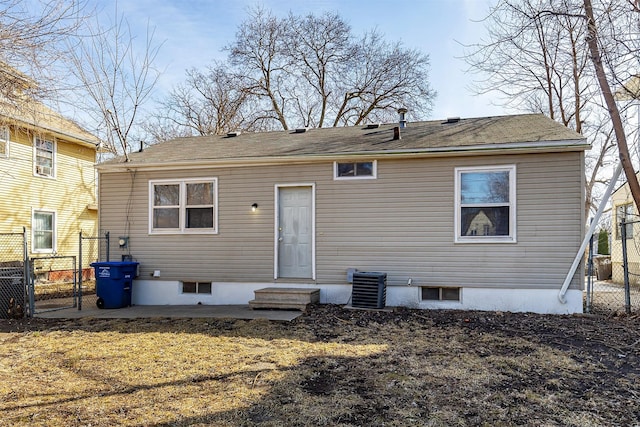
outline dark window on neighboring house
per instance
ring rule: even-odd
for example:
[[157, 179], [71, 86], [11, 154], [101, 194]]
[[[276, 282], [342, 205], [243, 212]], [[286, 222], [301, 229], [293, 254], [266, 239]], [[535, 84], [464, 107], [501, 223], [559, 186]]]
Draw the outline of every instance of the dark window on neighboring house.
[[0, 158], [8, 158], [9, 156], [10, 132], [9, 127], [5, 126], [0, 128]]
[[36, 175], [47, 177], [55, 177], [55, 168], [56, 146], [55, 141], [42, 138], [36, 136], [34, 144], [34, 159], [35, 166], [34, 171]]
[[[620, 240], [622, 238], [621, 229], [621, 222], [634, 221], [635, 216], [633, 214], [633, 203], [627, 203], [620, 205], [616, 206], [615, 233], [616, 239]], [[626, 239], [633, 239], [633, 223], [626, 223]]]

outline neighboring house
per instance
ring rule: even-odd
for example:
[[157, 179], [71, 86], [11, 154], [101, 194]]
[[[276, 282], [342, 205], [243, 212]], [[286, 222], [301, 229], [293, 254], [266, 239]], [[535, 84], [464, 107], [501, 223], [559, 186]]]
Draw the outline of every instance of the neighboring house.
[[583, 137], [542, 115], [520, 115], [412, 123], [334, 128], [182, 138], [155, 145], [144, 151], [130, 154], [130, 162], [112, 161], [99, 165], [100, 230], [121, 237], [122, 246], [111, 245], [111, 260], [129, 257], [139, 262], [139, 275], [133, 286], [133, 304], [247, 304], [256, 289], [270, 286], [319, 288], [321, 303], [348, 304], [351, 297], [350, 270], [387, 273], [386, 306], [574, 313], [582, 311], [583, 275], [574, 274], [564, 304], [557, 298], [584, 236], [584, 150], [590, 148]]
[[[628, 183], [624, 184], [614, 191], [611, 197], [612, 215], [611, 251], [612, 274], [612, 281], [620, 284], [624, 283], [623, 255], [622, 240], [622, 229], [620, 225], [623, 222], [630, 222], [625, 226], [627, 250], [627, 258], [629, 273], [629, 282], [632, 284], [640, 284], [640, 249], [637, 242], [640, 235], [640, 217], [635, 207]], [[640, 178], [640, 174], [636, 175]]]
[[[620, 284], [624, 282], [623, 255], [620, 224], [623, 219], [631, 222], [640, 220], [637, 210], [634, 205], [628, 183], [626, 182], [613, 192], [611, 197], [612, 219], [611, 248], [612, 276], [613, 281]], [[625, 84], [616, 91], [615, 97], [621, 108], [621, 114], [626, 126], [625, 130], [627, 137], [627, 141], [632, 157], [640, 151], [640, 76], [632, 76]], [[630, 283], [635, 284], [640, 283], [640, 250], [635, 243], [640, 232], [640, 224], [633, 223], [626, 225], [626, 236], [628, 249], [627, 253]], [[633, 158], [633, 162], [637, 165], [639, 160]], [[635, 175], [640, 178], [639, 174]]]
[[[0, 102], [0, 209], [2, 217], [0, 232], [5, 233], [21, 232], [25, 227], [28, 234], [28, 251], [30, 257], [78, 256], [79, 234], [81, 230], [91, 237], [97, 233], [96, 177], [95, 169], [97, 138], [82, 129], [75, 123], [63, 117], [41, 103], [26, 98], [17, 105], [6, 100]], [[2, 256], [6, 258], [13, 255], [3, 252]]]

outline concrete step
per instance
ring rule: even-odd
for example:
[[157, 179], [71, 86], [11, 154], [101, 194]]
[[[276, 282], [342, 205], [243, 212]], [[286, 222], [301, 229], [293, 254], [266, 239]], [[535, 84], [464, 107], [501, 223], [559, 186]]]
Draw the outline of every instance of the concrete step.
[[273, 287], [271, 288], [265, 288], [254, 291], [255, 296], [254, 300], [249, 301], [250, 308], [266, 308], [289, 309], [296, 309], [304, 311], [308, 304], [319, 303], [319, 297], [320, 289], [316, 288], [281, 288]]

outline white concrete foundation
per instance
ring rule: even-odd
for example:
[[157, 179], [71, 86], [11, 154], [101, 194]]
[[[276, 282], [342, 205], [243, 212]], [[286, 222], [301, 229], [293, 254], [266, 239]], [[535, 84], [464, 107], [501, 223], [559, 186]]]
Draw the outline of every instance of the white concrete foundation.
[[314, 284], [278, 283], [236, 283], [212, 282], [212, 294], [182, 294], [180, 281], [152, 280], [135, 280], [132, 287], [132, 304], [137, 305], [189, 305], [193, 304], [214, 305], [229, 305], [246, 304], [255, 297], [254, 291], [265, 287], [296, 288], [320, 288], [320, 304], [345, 304], [349, 301], [351, 294], [351, 285], [329, 285], [319, 286]]
[[[401, 306], [420, 309], [452, 309], [520, 312], [532, 312], [550, 314], [570, 314], [583, 312], [582, 290], [569, 290], [566, 295], [566, 303], [562, 304], [558, 298], [559, 289], [508, 289], [486, 288], [461, 288], [460, 301], [421, 301], [421, 288], [417, 286], [387, 286], [386, 307]], [[229, 305], [246, 304], [254, 298], [254, 291], [265, 287], [320, 288], [320, 304], [349, 304], [351, 297], [351, 285], [344, 284], [328, 285], [289, 283], [235, 283], [213, 282], [211, 294], [182, 294], [180, 281], [152, 280], [135, 280], [132, 289], [132, 305]]]

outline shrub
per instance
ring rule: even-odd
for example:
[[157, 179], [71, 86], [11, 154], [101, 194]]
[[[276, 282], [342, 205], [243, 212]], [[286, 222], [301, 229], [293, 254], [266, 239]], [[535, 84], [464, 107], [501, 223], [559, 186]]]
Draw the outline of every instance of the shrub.
[[611, 254], [610, 253], [609, 246], [609, 235], [607, 231], [603, 229], [601, 229], [598, 234], [598, 254], [607, 255]]

